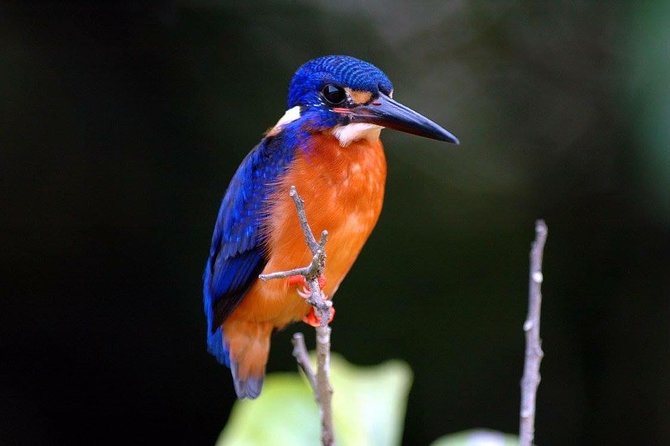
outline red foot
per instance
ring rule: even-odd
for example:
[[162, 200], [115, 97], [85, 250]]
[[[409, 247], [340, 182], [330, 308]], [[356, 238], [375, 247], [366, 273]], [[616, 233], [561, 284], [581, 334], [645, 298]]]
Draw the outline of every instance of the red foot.
[[306, 286], [306, 281], [303, 275], [294, 275], [287, 278], [287, 282], [289, 286]]
[[[287, 277], [287, 281], [290, 286], [294, 286], [307, 287], [307, 284], [304, 276], [300, 275], [296, 275]], [[319, 278], [319, 286], [323, 289], [326, 284], [326, 277], [322, 274]]]
[[[321, 321], [319, 317], [315, 313], [314, 307], [310, 307], [310, 309], [307, 315], [303, 317], [303, 322], [313, 327], [318, 327], [321, 325]], [[330, 324], [334, 318], [335, 314], [335, 310], [333, 306], [330, 309], [330, 314], [328, 322]]]

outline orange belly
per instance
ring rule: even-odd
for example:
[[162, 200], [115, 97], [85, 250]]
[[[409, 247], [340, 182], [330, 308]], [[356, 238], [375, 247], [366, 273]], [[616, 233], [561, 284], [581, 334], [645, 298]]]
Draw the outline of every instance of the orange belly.
[[[290, 270], [307, 265], [312, 256], [304, 241], [293, 201], [288, 194], [290, 186], [294, 184], [304, 201], [307, 218], [316, 237], [324, 230], [329, 231], [329, 240], [326, 246], [327, 259], [325, 271], [326, 281], [324, 292], [331, 299], [350, 269], [378, 220], [382, 206], [386, 175], [386, 163], [381, 141], [358, 140], [343, 148], [332, 135], [321, 134], [312, 136], [313, 146], [309, 149], [300, 151], [272, 197], [267, 227], [265, 228], [268, 262], [262, 273]], [[238, 363], [240, 375], [263, 375], [271, 331], [303, 318], [310, 308], [285, 279], [265, 282], [256, 280], [240, 304], [224, 323], [223, 327], [232, 360]]]

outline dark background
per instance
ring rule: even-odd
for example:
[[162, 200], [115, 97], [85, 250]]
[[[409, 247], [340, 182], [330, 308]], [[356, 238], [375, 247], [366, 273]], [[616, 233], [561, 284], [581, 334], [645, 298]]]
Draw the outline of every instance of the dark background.
[[[338, 295], [332, 347], [357, 364], [375, 364], [394, 357], [408, 361], [416, 375], [408, 406], [404, 444], [426, 444], [442, 434], [479, 426], [511, 432], [517, 431], [529, 249], [535, 218], [545, 217], [550, 231], [546, 252], [542, 335], [546, 354], [538, 397], [537, 442], [543, 445], [670, 444], [670, 81], [670, 9], [664, 1], [629, 2], [360, 1], [202, 2], [3, 2], [0, 6], [0, 438], [1, 444], [212, 444], [224, 425], [234, 398], [229, 372], [205, 353], [200, 279], [220, 198], [239, 161], [284, 112], [287, 84], [295, 68], [310, 58], [329, 53], [349, 54], [374, 62], [395, 82], [396, 98], [444, 125], [462, 140], [458, 148], [385, 130], [389, 175], [385, 208], [379, 225]], [[297, 325], [274, 337], [269, 370], [295, 370], [288, 340]]]

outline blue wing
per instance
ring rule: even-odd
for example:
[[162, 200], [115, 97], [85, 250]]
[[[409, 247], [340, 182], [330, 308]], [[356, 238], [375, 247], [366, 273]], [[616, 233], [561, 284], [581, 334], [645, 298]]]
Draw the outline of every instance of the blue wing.
[[267, 216], [268, 199], [273, 190], [273, 186], [278, 182], [293, 158], [293, 146], [283, 132], [273, 138], [266, 138], [247, 155], [233, 177], [221, 204], [214, 231], [209, 255], [204, 274], [204, 306], [208, 328], [208, 350], [220, 362], [229, 366], [229, 356], [223, 341], [223, 334], [220, 326], [242, 300], [250, 285], [255, 281], [267, 262], [261, 232], [264, 220]]

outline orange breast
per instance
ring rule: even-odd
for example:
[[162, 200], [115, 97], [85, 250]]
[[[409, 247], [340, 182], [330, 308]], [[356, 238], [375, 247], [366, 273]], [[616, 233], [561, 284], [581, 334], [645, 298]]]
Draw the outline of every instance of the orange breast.
[[[386, 163], [381, 141], [359, 140], [343, 148], [332, 135], [320, 134], [313, 137], [313, 147], [299, 153], [273, 196], [266, 234], [269, 261], [262, 273], [288, 270], [308, 264], [311, 259], [311, 254], [305, 243], [298, 220], [294, 204], [288, 193], [290, 186], [294, 184], [304, 201], [307, 218], [317, 238], [323, 229], [329, 231], [329, 240], [326, 246], [327, 259], [325, 292], [328, 298], [332, 297], [354, 262], [375, 225], [381, 212], [386, 176]], [[268, 323], [278, 328], [303, 317], [309, 308], [297, 294], [295, 288], [288, 285], [286, 280], [275, 280], [267, 282], [256, 281], [230, 318]]]

